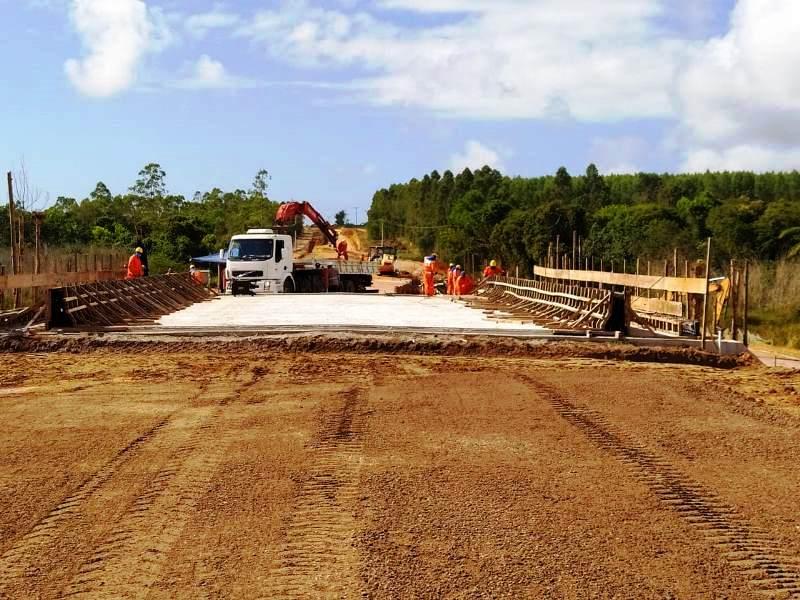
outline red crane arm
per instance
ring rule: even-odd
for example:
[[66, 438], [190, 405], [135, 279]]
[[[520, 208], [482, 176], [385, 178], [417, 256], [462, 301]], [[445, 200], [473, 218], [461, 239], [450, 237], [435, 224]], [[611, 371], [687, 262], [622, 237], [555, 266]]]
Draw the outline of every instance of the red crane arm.
[[276, 214], [275, 220], [277, 224], [289, 224], [296, 216], [301, 214], [308, 217], [321, 231], [329, 243], [336, 249], [337, 245], [338, 233], [328, 221], [308, 202], [289, 202], [280, 205]]

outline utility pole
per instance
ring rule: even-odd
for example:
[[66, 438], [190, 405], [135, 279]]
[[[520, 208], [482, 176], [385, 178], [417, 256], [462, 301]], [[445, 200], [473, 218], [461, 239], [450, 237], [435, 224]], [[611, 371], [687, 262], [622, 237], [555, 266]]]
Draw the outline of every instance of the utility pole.
[[353, 225], [356, 226], [358, 225], [358, 207], [354, 207], [355, 215], [355, 217]]

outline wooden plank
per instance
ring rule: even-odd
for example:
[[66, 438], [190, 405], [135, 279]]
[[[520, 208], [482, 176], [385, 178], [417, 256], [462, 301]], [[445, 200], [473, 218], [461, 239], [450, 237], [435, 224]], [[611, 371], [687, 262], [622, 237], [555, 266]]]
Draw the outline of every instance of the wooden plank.
[[637, 275], [596, 271], [553, 269], [535, 266], [534, 271], [535, 276], [558, 280], [575, 281], [597, 283], [643, 289], [647, 289], [692, 294], [705, 294], [705, 279], [699, 278], [686, 278]]
[[81, 272], [53, 273], [6, 275], [0, 276], [0, 290], [23, 288], [33, 288], [37, 287], [50, 288], [61, 287], [65, 285], [122, 279], [125, 273], [120, 271], [99, 271]]
[[670, 301], [654, 298], [650, 298], [633, 296], [631, 299], [631, 305], [632, 309], [638, 312], [651, 313], [679, 317], [683, 317], [683, 306], [681, 302]]

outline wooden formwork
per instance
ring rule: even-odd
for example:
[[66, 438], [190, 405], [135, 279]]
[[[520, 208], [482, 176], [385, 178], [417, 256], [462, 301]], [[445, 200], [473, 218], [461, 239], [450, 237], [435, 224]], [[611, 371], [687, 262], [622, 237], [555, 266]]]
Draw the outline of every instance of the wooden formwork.
[[151, 322], [160, 316], [180, 310], [198, 302], [213, 298], [215, 294], [194, 280], [190, 274], [184, 273], [140, 278], [131, 280], [109, 281], [76, 284], [48, 290], [46, 309], [46, 321], [48, 328], [56, 326], [89, 327], [111, 326], [135, 322]]
[[611, 291], [574, 285], [568, 285], [547, 281], [537, 281], [512, 277], [493, 277], [482, 282], [473, 304], [484, 309], [500, 312], [516, 320], [529, 320], [539, 325], [552, 328], [569, 329], [603, 330], [607, 327], [612, 315], [613, 304]]

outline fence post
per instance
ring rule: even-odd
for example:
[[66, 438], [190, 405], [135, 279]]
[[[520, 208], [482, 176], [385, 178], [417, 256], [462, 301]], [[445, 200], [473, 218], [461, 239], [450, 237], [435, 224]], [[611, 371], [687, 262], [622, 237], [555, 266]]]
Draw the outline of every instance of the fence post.
[[572, 240], [572, 258], [571, 263], [573, 270], [575, 263], [576, 259], [577, 245], [577, 231], [573, 229]]
[[749, 304], [749, 260], [745, 260], [744, 275], [744, 301], [743, 312], [744, 310], [743, 319], [743, 342], [746, 347], [749, 342], [748, 322]]
[[[12, 173], [8, 171], [7, 175], [9, 224], [10, 228], [11, 262], [11, 274], [12, 276], [20, 272], [17, 238], [17, 227], [15, 211]], [[13, 296], [13, 308], [18, 308], [20, 297], [20, 290], [15, 288], [12, 292]]]
[[701, 331], [701, 349], [705, 351], [706, 334], [708, 299], [708, 287], [710, 275], [711, 240], [710, 236], [707, 240], [706, 262], [705, 267], [705, 285], [703, 299], [703, 307]]
[[735, 341], [737, 338], [737, 304], [739, 299], [738, 288], [740, 282], [735, 267], [735, 260], [731, 258], [730, 265], [730, 284], [731, 288], [730, 295], [731, 317], [731, 339]]
[[557, 235], [556, 238], [555, 253], [556, 263], [555, 268], [557, 269], [561, 268], [559, 264], [561, 259], [560, 254], [560, 235]]

